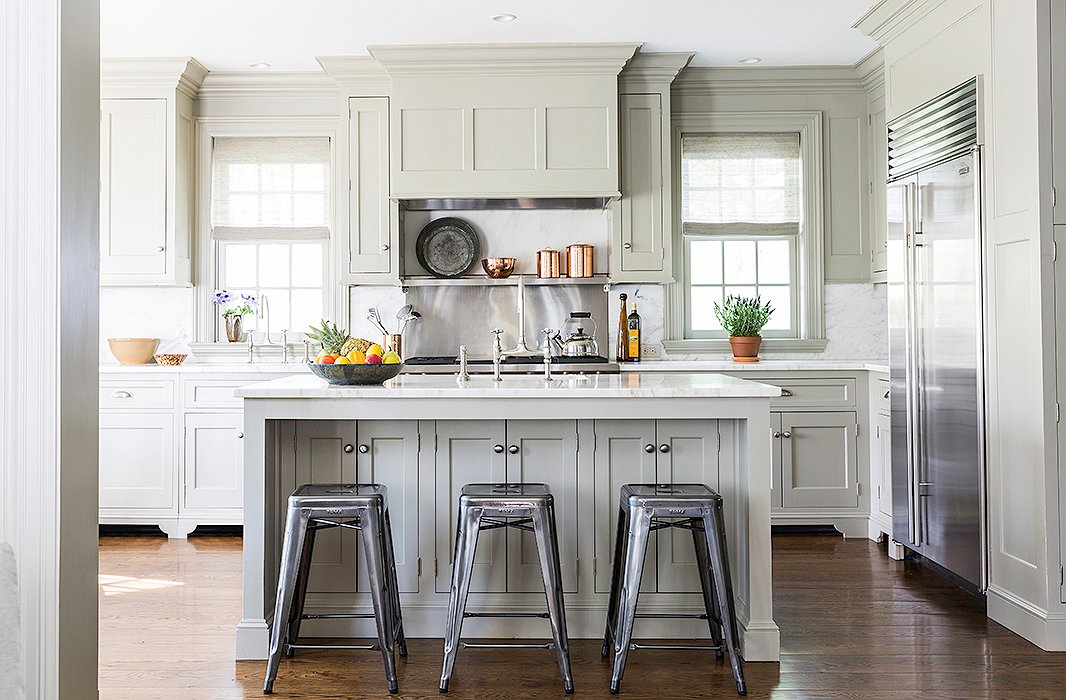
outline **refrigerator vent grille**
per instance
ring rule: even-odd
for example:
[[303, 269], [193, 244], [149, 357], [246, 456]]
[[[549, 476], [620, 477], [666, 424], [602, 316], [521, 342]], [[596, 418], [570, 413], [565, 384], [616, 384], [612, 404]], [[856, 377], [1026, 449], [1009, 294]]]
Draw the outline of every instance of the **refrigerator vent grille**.
[[899, 117], [888, 124], [888, 181], [903, 177], [929, 166], [955, 157], [966, 152], [978, 143], [978, 94], [976, 77], [908, 113]]

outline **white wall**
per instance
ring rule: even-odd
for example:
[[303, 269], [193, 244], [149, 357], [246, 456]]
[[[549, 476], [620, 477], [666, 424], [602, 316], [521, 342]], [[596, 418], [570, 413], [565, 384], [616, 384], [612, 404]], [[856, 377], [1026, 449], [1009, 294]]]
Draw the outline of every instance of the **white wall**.
[[140, 287], [104, 287], [100, 289], [99, 340], [101, 364], [118, 364], [108, 347], [107, 338], [126, 337], [156, 337], [161, 339], [160, 352], [189, 352], [188, 344], [193, 337], [195, 292], [192, 288]]

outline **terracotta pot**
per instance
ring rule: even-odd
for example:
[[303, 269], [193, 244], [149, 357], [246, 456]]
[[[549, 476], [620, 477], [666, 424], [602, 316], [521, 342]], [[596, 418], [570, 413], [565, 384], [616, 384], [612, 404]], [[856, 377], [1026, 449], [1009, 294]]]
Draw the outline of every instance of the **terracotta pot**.
[[762, 339], [760, 336], [730, 336], [729, 341], [732, 349], [734, 362], [739, 362], [750, 363], [759, 361], [758, 354]]

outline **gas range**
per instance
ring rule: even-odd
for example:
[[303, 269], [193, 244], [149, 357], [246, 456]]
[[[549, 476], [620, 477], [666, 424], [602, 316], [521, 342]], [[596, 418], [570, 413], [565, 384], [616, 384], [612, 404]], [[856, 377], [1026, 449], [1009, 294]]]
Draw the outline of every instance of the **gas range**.
[[[584, 356], [578, 357], [558, 356], [552, 358], [552, 369], [553, 373], [588, 374], [616, 374], [620, 372], [619, 365], [602, 356]], [[458, 371], [459, 362], [457, 356], [419, 356], [406, 359], [404, 372], [410, 374], [452, 374]], [[509, 374], [539, 374], [543, 367], [543, 359], [540, 355], [529, 357], [505, 357], [501, 364], [501, 372]], [[471, 374], [491, 374], [493, 370], [493, 361], [488, 358], [469, 358], [467, 371]]]

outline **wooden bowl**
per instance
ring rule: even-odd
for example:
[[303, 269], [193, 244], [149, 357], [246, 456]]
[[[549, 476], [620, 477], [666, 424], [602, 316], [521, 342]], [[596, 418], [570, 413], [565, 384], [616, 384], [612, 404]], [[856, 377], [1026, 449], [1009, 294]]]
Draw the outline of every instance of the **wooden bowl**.
[[160, 339], [156, 338], [109, 338], [108, 343], [111, 351], [121, 365], [138, 365], [147, 364], [157, 349]]
[[503, 257], [494, 257], [481, 260], [482, 267], [490, 278], [501, 279], [509, 277], [514, 271], [517, 261], [515, 258]]

